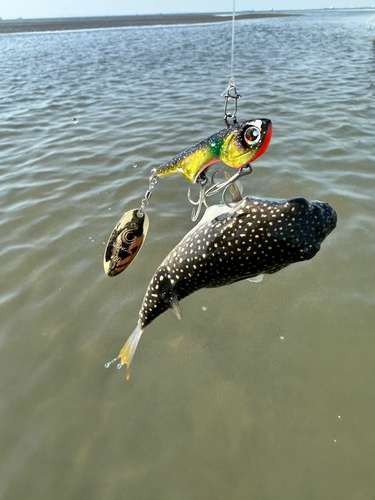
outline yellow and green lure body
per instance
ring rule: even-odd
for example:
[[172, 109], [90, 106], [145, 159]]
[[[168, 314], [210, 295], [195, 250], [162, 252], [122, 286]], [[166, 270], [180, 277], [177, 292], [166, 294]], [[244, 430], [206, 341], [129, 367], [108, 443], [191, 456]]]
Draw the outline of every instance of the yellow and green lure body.
[[184, 176], [193, 183], [197, 181], [201, 173], [214, 163], [221, 161], [229, 167], [240, 168], [252, 162], [265, 152], [271, 139], [272, 131], [272, 122], [268, 119], [257, 119], [235, 124], [214, 134], [182, 152], [167, 162], [156, 168], [157, 177], [162, 177], [174, 174], [180, 174]]

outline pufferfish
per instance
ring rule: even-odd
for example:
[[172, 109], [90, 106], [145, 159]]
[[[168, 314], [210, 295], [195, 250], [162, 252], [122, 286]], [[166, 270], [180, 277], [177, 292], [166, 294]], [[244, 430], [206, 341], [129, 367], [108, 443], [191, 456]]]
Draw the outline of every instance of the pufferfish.
[[201, 221], [186, 235], [166, 257], [154, 274], [146, 292], [140, 312], [137, 326], [116, 358], [104, 366], [108, 367], [112, 363], [119, 360], [118, 369], [127, 364], [127, 378], [129, 378], [129, 370], [137, 345], [144, 330], [152, 321], [169, 308], [173, 309], [180, 320], [181, 316], [179, 301], [200, 289], [228, 285], [246, 279], [253, 281], [260, 281], [260, 275], [274, 273], [293, 263], [308, 260], [315, 256], [324, 240], [337, 225], [337, 213], [328, 203], [297, 198], [286, 200], [273, 200], [245, 197], [231, 208], [223, 204], [209, 207]]

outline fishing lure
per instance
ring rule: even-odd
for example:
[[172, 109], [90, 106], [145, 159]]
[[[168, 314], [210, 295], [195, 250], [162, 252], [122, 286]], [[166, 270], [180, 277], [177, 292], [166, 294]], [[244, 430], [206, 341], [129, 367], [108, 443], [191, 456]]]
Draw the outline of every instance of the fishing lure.
[[126, 213], [119, 221], [112, 232], [108, 241], [104, 254], [104, 268], [107, 275], [112, 277], [117, 275], [124, 271], [130, 264], [134, 260], [142, 246], [148, 232], [149, 222], [148, 216], [145, 213], [140, 219], [137, 209]]
[[[169, 175], [178, 174], [182, 175], [193, 183], [201, 183], [203, 189], [205, 174], [211, 165], [220, 161], [229, 166], [241, 171], [234, 177], [237, 178], [243, 171], [248, 173], [252, 170], [244, 171], [246, 167], [265, 152], [270, 142], [272, 134], [272, 122], [268, 119], [257, 119], [236, 123], [214, 134], [182, 152], [157, 168], [152, 170], [149, 180], [149, 187], [139, 209], [133, 209], [124, 214], [113, 230], [107, 244], [104, 254], [103, 267], [108, 276], [116, 276], [126, 269], [135, 258], [140, 250], [145, 240], [149, 223], [145, 210], [158, 179]], [[208, 195], [225, 188], [225, 184], [213, 186], [209, 191]], [[195, 211], [194, 221], [198, 216], [204, 199], [203, 190], [201, 191], [199, 209]]]
[[240, 168], [252, 162], [263, 154], [266, 150], [271, 139], [272, 131], [272, 122], [268, 119], [257, 119], [235, 124], [214, 134], [182, 152], [167, 162], [156, 168], [157, 177], [162, 177], [173, 174], [181, 174], [191, 182], [195, 183], [199, 181], [199, 176], [205, 171], [214, 163], [221, 161], [227, 166], [235, 168]]
[[166, 257], [153, 276], [146, 292], [140, 312], [137, 326], [120, 352], [118, 357], [104, 366], [108, 367], [114, 362], [118, 361], [118, 369], [127, 364], [127, 378], [129, 378], [130, 367], [137, 345], [144, 330], [152, 321], [169, 308], [173, 309], [178, 318], [182, 318], [179, 301], [200, 289], [228, 285], [244, 279], [259, 281], [262, 274], [272, 274], [293, 263], [311, 259], [319, 250], [322, 242], [336, 226], [337, 218], [335, 210], [326, 203], [298, 198], [287, 200], [271, 200], [237, 196], [237, 202], [231, 209], [226, 205], [218, 205], [209, 207], [201, 221], [188, 233]]

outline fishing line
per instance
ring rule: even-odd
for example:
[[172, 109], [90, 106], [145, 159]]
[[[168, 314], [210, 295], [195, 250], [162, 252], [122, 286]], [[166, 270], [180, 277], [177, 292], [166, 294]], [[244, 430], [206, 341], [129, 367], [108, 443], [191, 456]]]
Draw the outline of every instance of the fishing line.
[[[234, 55], [235, 33], [235, 0], [233, 0], [232, 26], [231, 54], [231, 73], [228, 85], [223, 95], [225, 100], [224, 109], [224, 121], [227, 127], [237, 123], [236, 117], [237, 109], [237, 101], [241, 96], [237, 93], [236, 89], [234, 73]], [[232, 112], [228, 112], [228, 100], [234, 100], [234, 104]], [[233, 91], [233, 93], [230, 92]]]
[[232, 24], [232, 37], [231, 56], [231, 79], [233, 79], [233, 84], [234, 82], [234, 50], [235, 30], [235, 0], [233, 0], [233, 5]]

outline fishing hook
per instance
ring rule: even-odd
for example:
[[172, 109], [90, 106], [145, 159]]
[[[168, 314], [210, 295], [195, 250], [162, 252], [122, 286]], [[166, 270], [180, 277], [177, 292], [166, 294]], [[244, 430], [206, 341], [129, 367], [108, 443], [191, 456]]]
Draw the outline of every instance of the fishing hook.
[[207, 183], [207, 177], [202, 178], [198, 181], [200, 185], [200, 189], [198, 201], [196, 203], [195, 201], [191, 199], [190, 193], [191, 189], [191, 186], [189, 186], [188, 192], [187, 196], [189, 201], [193, 206], [191, 218], [194, 223], [198, 218], [200, 214], [202, 207], [203, 203], [207, 209], [208, 208], [207, 201], [206, 203], [205, 196], [205, 192], [204, 188], [206, 183]]
[[[239, 178], [249, 174], [253, 171], [252, 170], [251, 164], [247, 164], [239, 169], [239, 171], [226, 181], [222, 183], [215, 183], [213, 186], [206, 190], [205, 195], [207, 197], [209, 197], [215, 194], [224, 189], [225, 190], [231, 183], [236, 182]], [[217, 172], [216, 172], [212, 175], [214, 176]]]
[[233, 207], [237, 206], [237, 204], [242, 202], [243, 198], [236, 203], [236, 202], [227, 202], [225, 198], [225, 196], [228, 190], [231, 186], [229, 183], [224, 189], [222, 195], [222, 203], [227, 206], [227, 207], [232, 209]]
[[222, 167], [216, 170], [215, 171], [212, 175], [211, 178], [211, 182], [213, 186], [215, 183], [214, 179], [217, 174], [222, 171], [225, 167], [224, 164]]

